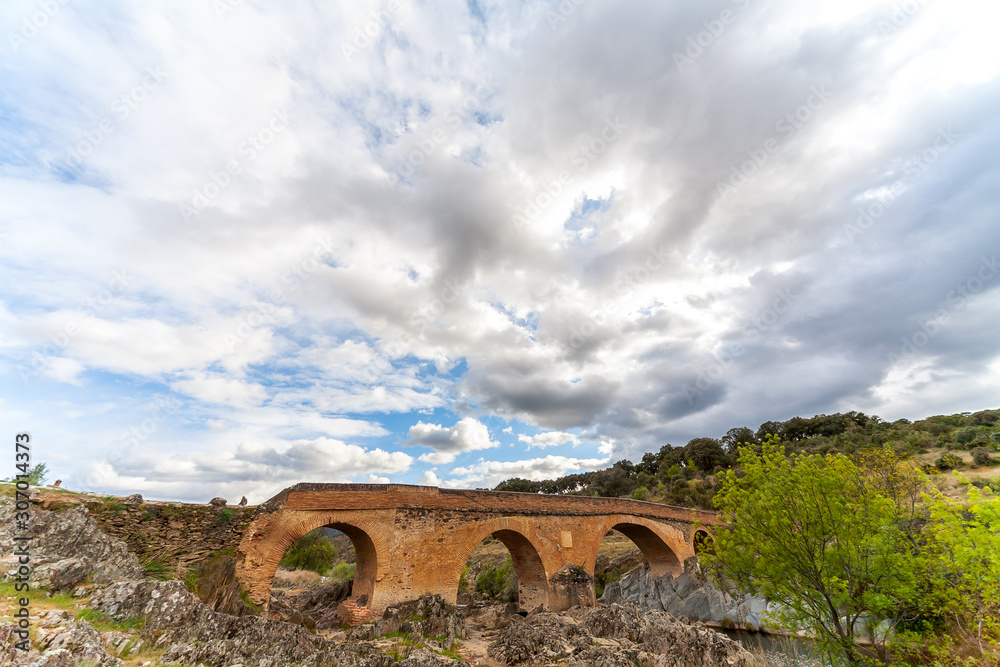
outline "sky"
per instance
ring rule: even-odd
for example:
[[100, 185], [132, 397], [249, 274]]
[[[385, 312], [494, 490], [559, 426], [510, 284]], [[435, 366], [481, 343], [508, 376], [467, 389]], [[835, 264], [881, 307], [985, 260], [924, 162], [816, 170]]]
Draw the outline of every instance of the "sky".
[[399, 483], [486, 489], [509, 477], [553, 478], [766, 421], [858, 409], [891, 420], [1000, 407], [1000, 39], [1000, 4], [983, 0], [735, 0], [626, 2], [513, 0], [351, 2], [4, 0], [0, 13], [0, 433], [31, 433], [34, 458], [71, 489], [199, 502], [216, 496], [260, 502], [297, 481]]

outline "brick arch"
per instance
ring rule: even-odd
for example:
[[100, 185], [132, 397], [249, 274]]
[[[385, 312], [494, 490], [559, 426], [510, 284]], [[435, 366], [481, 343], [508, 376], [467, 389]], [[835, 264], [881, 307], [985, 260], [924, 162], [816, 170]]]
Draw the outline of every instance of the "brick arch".
[[518, 578], [518, 605], [520, 610], [531, 611], [539, 606], [546, 607], [548, 596], [548, 579], [551, 567], [546, 567], [547, 554], [541, 544], [537, 545], [524, 533], [532, 532], [519, 522], [503, 517], [477, 523], [476, 528], [464, 538], [456, 551], [456, 566], [448, 576], [447, 586], [449, 591], [457, 591], [461, 573], [473, 551], [486, 537], [493, 536], [500, 540], [510, 553]]
[[357, 562], [351, 597], [356, 600], [362, 595], [368, 595], [368, 606], [372, 605], [377, 594], [376, 585], [388, 572], [391, 564], [391, 552], [384, 525], [353, 512], [336, 511], [332, 512], [309, 512], [293, 518], [287, 511], [276, 527], [276, 531], [263, 542], [252, 546], [247, 555], [248, 562], [259, 562], [259, 573], [255, 578], [258, 584], [251, 593], [255, 602], [266, 606], [276, 571], [281, 560], [294, 542], [314, 529], [328, 526], [344, 532], [351, 540], [356, 552]]
[[669, 574], [677, 575], [683, 573], [683, 561], [693, 554], [693, 549], [688, 543], [682, 531], [669, 525], [639, 517], [628, 515], [611, 515], [603, 518], [596, 526], [592, 551], [588, 558], [589, 572], [595, 572], [597, 554], [602, 540], [612, 529], [617, 530], [625, 535], [638, 547], [647, 561], [654, 576]]

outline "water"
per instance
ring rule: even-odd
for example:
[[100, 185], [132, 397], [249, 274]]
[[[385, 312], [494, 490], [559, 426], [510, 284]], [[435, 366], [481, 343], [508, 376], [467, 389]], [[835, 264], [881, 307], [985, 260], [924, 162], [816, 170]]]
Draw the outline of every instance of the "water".
[[820, 667], [824, 665], [829, 665], [829, 661], [823, 659], [814, 642], [810, 640], [797, 637], [750, 632], [742, 630], [724, 630], [722, 632], [732, 639], [739, 641], [746, 648], [756, 655], [764, 655], [771, 664], [783, 667]]

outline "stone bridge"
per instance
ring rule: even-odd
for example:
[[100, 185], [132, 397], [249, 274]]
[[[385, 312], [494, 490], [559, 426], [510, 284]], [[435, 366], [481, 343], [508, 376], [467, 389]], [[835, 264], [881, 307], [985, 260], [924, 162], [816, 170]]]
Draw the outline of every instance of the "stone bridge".
[[236, 573], [253, 602], [266, 608], [275, 571], [286, 550], [299, 538], [318, 527], [338, 529], [352, 540], [357, 558], [352, 600], [376, 614], [393, 604], [428, 594], [439, 594], [455, 604], [461, 575], [472, 551], [489, 535], [499, 539], [509, 550], [518, 576], [520, 609], [530, 611], [539, 608], [558, 611], [577, 604], [594, 605], [593, 577], [598, 550], [603, 537], [614, 528], [629, 537], [641, 550], [655, 575], [682, 572], [684, 560], [695, 554], [695, 542], [721, 522], [715, 513], [626, 499], [447, 489], [405, 485], [315, 484], [302, 483], [286, 489], [260, 507], [244, 532], [238, 549]]

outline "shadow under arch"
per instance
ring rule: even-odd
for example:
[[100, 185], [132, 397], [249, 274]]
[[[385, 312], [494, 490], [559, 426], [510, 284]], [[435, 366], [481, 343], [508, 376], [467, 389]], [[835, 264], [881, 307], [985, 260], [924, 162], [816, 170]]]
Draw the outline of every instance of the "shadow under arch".
[[463, 550], [465, 556], [458, 559], [459, 569], [453, 578], [453, 590], [457, 591], [461, 572], [475, 548], [487, 537], [492, 536], [502, 543], [510, 554], [518, 580], [518, 608], [522, 611], [532, 611], [540, 607], [547, 608], [548, 596], [548, 578], [544, 564], [539, 552], [529, 539], [520, 532], [511, 528], [497, 527], [493, 525], [479, 532], [468, 542]]
[[331, 523], [324, 526], [341, 532], [349, 538], [355, 550], [356, 563], [355, 574], [352, 586], [351, 599], [357, 600], [362, 606], [369, 606], [373, 599], [375, 591], [375, 584], [378, 571], [378, 551], [371, 537], [362, 529], [352, 525], [343, 523]]
[[281, 560], [294, 542], [317, 528], [329, 527], [342, 532], [348, 536], [355, 550], [356, 562], [355, 576], [352, 585], [351, 599], [359, 600], [362, 595], [367, 595], [365, 606], [378, 608], [381, 603], [376, 585], [386, 574], [390, 565], [391, 555], [388, 549], [386, 537], [378, 524], [369, 517], [361, 517], [352, 512], [335, 512], [331, 513], [312, 513], [306, 516], [296, 517], [284, 525], [277, 531], [259, 542], [251, 539], [242, 568], [244, 572], [237, 574], [248, 588], [253, 602], [267, 609], [276, 571]]
[[605, 535], [612, 530], [616, 530], [626, 536], [637, 546], [649, 565], [651, 574], [656, 577], [668, 574], [678, 575], [683, 572], [683, 564], [674, 551], [664, 540], [651, 529], [640, 524], [623, 522], [612, 525]]

